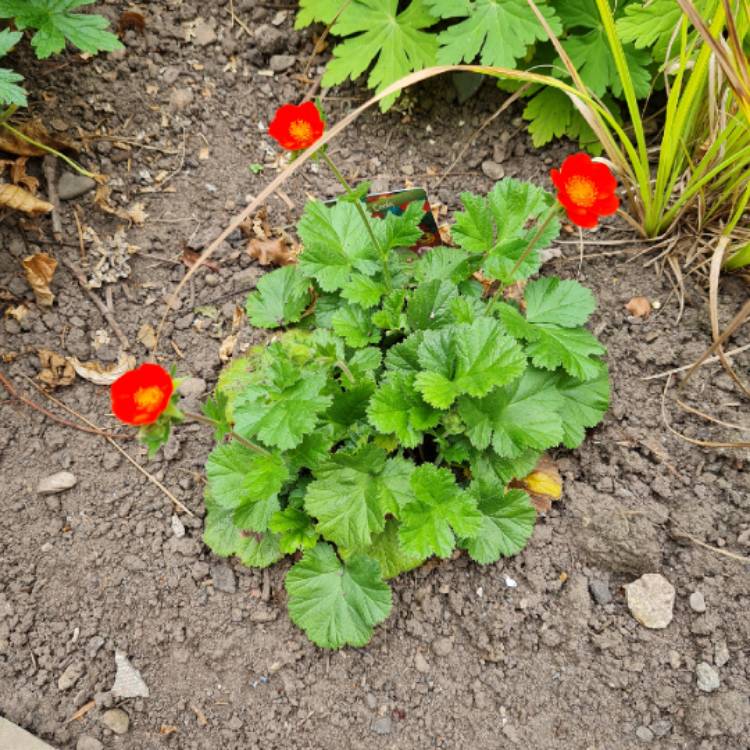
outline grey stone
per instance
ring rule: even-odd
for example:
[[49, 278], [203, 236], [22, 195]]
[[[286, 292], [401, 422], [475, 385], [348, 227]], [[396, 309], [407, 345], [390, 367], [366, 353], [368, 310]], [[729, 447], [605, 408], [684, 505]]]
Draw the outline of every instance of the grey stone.
[[39, 494], [54, 494], [62, 492], [71, 488], [77, 483], [77, 479], [74, 474], [64, 471], [46, 477], [40, 480], [37, 490]]
[[58, 679], [58, 686], [59, 690], [64, 691], [70, 689], [81, 677], [84, 671], [83, 663], [78, 662], [73, 662], [67, 667]]
[[116, 734], [124, 734], [128, 731], [130, 720], [128, 715], [124, 710], [117, 708], [107, 710], [103, 713], [100, 720], [102, 724]]
[[666, 736], [671, 731], [672, 727], [672, 722], [666, 719], [660, 719], [653, 722], [649, 727], [655, 736], [659, 738]]
[[643, 726], [639, 726], [635, 733], [639, 740], [643, 742], [651, 742], [654, 738], [654, 733], [647, 727]]
[[612, 600], [612, 594], [606, 581], [598, 580], [591, 580], [589, 583], [589, 590], [593, 598], [597, 604], [602, 605], [609, 604]]
[[385, 735], [390, 734], [392, 727], [392, 721], [390, 717], [382, 717], [372, 722], [372, 731], [380, 735]]
[[721, 641], [716, 643], [714, 649], [714, 662], [717, 667], [721, 667], [728, 663], [730, 655], [726, 641]]
[[80, 197], [95, 188], [96, 182], [91, 178], [82, 175], [64, 172], [61, 176], [58, 182], [58, 195], [61, 200], [71, 200]]
[[213, 24], [205, 22], [201, 18], [195, 28], [195, 35], [194, 40], [197, 45], [204, 47], [211, 45], [216, 41], [218, 37]]
[[0, 748], [16, 750], [54, 750], [51, 746], [39, 740], [21, 728], [0, 716]]
[[442, 657], [450, 654], [453, 649], [453, 641], [449, 638], [439, 638], [432, 643], [432, 649], [435, 654]]
[[103, 745], [98, 739], [85, 735], [81, 735], [78, 740], [76, 747], [76, 750], [103, 750]]
[[692, 610], [699, 613], [704, 613], [706, 610], [706, 606], [704, 596], [701, 592], [693, 592], [689, 598], [689, 604]]
[[170, 96], [169, 105], [172, 110], [176, 112], [184, 110], [192, 103], [194, 96], [192, 90], [187, 88], [174, 88]]
[[503, 166], [492, 160], [484, 160], [481, 165], [482, 172], [489, 178], [495, 181], [501, 180], [505, 175], [505, 170]]
[[225, 563], [219, 563], [211, 566], [211, 577], [215, 589], [226, 593], [235, 594], [237, 587], [237, 583], [234, 573], [229, 565]]
[[429, 664], [424, 656], [421, 652], [417, 652], [414, 659], [415, 668], [421, 673], [428, 673], [430, 669]]
[[625, 586], [628, 608], [635, 619], [645, 627], [652, 629], [664, 629], [672, 622], [675, 590], [671, 583], [659, 574], [645, 574], [637, 580]]
[[295, 56], [283, 54], [271, 55], [269, 66], [271, 70], [275, 72], [282, 72], [292, 67], [296, 63], [297, 59]]
[[267, 24], [261, 24], [254, 30], [254, 37], [256, 45], [259, 51], [264, 54], [272, 54], [282, 52], [286, 46], [286, 38], [283, 32]]
[[179, 539], [185, 536], [185, 526], [176, 514], [171, 517], [171, 525], [172, 531], [175, 537]]
[[697, 686], [699, 690], [710, 693], [716, 691], [720, 686], [720, 679], [717, 671], [712, 666], [705, 662], [701, 662], [696, 667]]

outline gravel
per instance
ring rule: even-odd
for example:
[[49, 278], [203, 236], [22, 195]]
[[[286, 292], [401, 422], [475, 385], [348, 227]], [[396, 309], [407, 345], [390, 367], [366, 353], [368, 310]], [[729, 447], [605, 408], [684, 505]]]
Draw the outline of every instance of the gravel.
[[710, 693], [716, 691], [720, 686], [720, 679], [717, 670], [709, 664], [705, 662], [701, 662], [696, 667], [697, 686], [699, 690]]
[[672, 620], [675, 595], [675, 590], [671, 583], [659, 574], [645, 574], [637, 580], [625, 586], [628, 608], [635, 619], [646, 628], [653, 629], [662, 629], [667, 627]]

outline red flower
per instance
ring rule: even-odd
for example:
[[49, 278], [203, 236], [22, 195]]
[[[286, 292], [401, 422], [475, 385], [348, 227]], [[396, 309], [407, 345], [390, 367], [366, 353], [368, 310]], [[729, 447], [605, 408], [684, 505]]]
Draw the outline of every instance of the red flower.
[[112, 410], [116, 417], [126, 424], [138, 426], [154, 423], [168, 406], [174, 389], [172, 378], [166, 370], [159, 365], [146, 363], [136, 369], [128, 371], [113, 383], [110, 390]]
[[317, 106], [312, 102], [308, 101], [300, 105], [286, 104], [278, 109], [269, 127], [269, 134], [284, 148], [291, 151], [298, 151], [306, 149], [318, 140], [323, 134], [325, 126]]
[[557, 190], [557, 199], [565, 209], [570, 221], [581, 227], [588, 228], [596, 227], [599, 217], [614, 214], [619, 206], [619, 199], [615, 193], [617, 185], [615, 178], [607, 166], [592, 160], [590, 156], [583, 152], [566, 157], [560, 170], [555, 169], [551, 170], [551, 178]]

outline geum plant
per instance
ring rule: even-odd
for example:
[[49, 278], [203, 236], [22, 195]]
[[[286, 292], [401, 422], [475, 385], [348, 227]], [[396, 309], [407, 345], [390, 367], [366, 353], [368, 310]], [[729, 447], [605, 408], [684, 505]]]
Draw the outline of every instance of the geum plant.
[[[409, 205], [404, 212], [373, 221], [351, 193], [332, 204], [308, 202], [297, 228], [304, 247], [297, 263], [266, 274], [246, 302], [249, 323], [276, 333], [225, 368], [200, 420], [213, 424], [217, 443], [208, 458], [204, 541], [218, 556], [236, 556], [247, 566], [264, 568], [291, 554], [296, 559], [285, 577], [290, 616], [315, 644], [328, 648], [365, 645], [392, 608], [389, 580], [433, 557], [448, 558], [459, 548], [481, 565], [521, 552], [532, 533], [537, 513], [526, 492], [512, 485], [534, 470], [543, 452], [558, 445], [575, 449], [608, 408], [609, 386], [603, 347], [584, 326], [596, 307], [592, 293], [575, 281], [549, 277], [528, 281], [540, 268], [540, 252], [558, 236], [561, 205], [572, 220], [589, 227], [618, 208], [614, 179], [606, 167], [579, 153], [554, 172], [559, 202], [538, 186], [512, 179], [501, 180], [486, 197], [465, 192], [451, 232], [456, 247], [438, 247], [420, 254], [410, 249], [421, 239], [422, 206]], [[113, 410], [122, 420], [138, 425], [152, 448], [165, 440], [172, 422], [181, 419], [167, 373], [156, 365], [144, 365], [113, 386]], [[314, 143], [320, 132], [317, 109], [286, 108], [270, 130], [292, 152]]]

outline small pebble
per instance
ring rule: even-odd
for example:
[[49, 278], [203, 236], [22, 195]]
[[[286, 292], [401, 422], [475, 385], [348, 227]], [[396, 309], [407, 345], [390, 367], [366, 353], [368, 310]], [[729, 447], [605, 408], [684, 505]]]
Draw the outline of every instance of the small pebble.
[[237, 583], [234, 573], [229, 565], [225, 563], [219, 563], [211, 566], [211, 576], [214, 588], [219, 591], [231, 594], [236, 593]]
[[714, 654], [714, 662], [717, 667], [721, 667], [728, 663], [730, 655], [727, 645], [725, 641], [721, 641], [715, 645]]
[[637, 580], [625, 586], [628, 608], [635, 619], [642, 625], [650, 629], [664, 629], [672, 622], [675, 590], [671, 583], [659, 574], [645, 574]]
[[96, 182], [91, 178], [81, 175], [66, 172], [63, 173], [58, 182], [58, 192], [60, 200], [71, 200], [79, 197], [90, 191], [96, 187]]
[[78, 739], [76, 746], [76, 750], [103, 750], [103, 745], [98, 739], [85, 735], [81, 735]]
[[391, 718], [386, 716], [375, 720], [372, 724], [372, 731], [377, 734], [381, 735], [385, 735], [390, 734], [392, 726]]
[[704, 596], [701, 592], [693, 592], [689, 598], [689, 604], [692, 610], [699, 613], [704, 613], [706, 610], [706, 606]]
[[61, 692], [70, 689], [79, 680], [83, 673], [84, 669], [82, 663], [74, 662], [67, 667], [58, 680], [58, 688]]
[[269, 65], [271, 70], [275, 72], [282, 72], [292, 67], [296, 61], [296, 57], [284, 54], [277, 54], [271, 56]]
[[417, 671], [421, 673], [428, 673], [430, 668], [428, 663], [426, 659], [421, 652], [417, 652], [414, 659], [414, 664]]
[[697, 686], [699, 690], [710, 693], [716, 691], [720, 686], [720, 679], [717, 671], [712, 666], [705, 662], [701, 662], [696, 667]]
[[39, 494], [52, 494], [59, 493], [71, 488], [76, 485], [77, 479], [73, 473], [62, 471], [44, 478], [40, 481], [37, 490]]
[[603, 606], [612, 602], [612, 595], [608, 585], [605, 581], [597, 580], [593, 580], [589, 582], [589, 590], [596, 603]]
[[438, 656], [447, 656], [453, 649], [453, 641], [449, 638], [439, 638], [432, 643], [432, 651]]
[[511, 588], [517, 588], [518, 584], [516, 580], [506, 575], [504, 578], [505, 583], [506, 587]]
[[643, 742], [651, 742], [654, 738], [654, 733], [647, 727], [643, 726], [639, 726], [636, 730], [636, 737]]
[[125, 734], [128, 730], [130, 721], [128, 715], [121, 709], [115, 708], [105, 711], [102, 715], [100, 721], [115, 734]]
[[481, 168], [483, 173], [492, 180], [497, 181], [501, 180], [505, 175], [505, 170], [502, 165], [490, 160], [482, 161]]
[[180, 538], [185, 537], [185, 527], [180, 518], [174, 514], [171, 519], [171, 525], [172, 531], [175, 537]]

